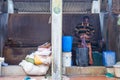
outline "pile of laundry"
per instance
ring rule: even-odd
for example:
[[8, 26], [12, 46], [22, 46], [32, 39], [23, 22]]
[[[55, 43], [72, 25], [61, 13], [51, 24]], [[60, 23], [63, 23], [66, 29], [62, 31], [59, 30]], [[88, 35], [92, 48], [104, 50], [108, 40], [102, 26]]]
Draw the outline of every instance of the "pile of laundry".
[[47, 42], [47, 43], [44, 44], [40, 46], [38, 46], [38, 49], [34, 52], [29, 55], [26, 56], [24, 61], [23, 59], [22, 62], [19, 63], [20, 67], [21, 65], [22, 67], [28, 76], [29, 75], [45, 75], [47, 72], [51, 64], [52, 59], [51, 54], [52, 54], [51, 49], [51, 44]]

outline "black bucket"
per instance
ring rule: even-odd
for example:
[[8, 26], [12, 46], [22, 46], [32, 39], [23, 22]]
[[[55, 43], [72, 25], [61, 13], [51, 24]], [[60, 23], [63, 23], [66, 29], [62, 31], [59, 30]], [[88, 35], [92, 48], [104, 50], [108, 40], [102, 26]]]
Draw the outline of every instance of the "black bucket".
[[76, 51], [76, 65], [79, 66], [88, 66], [89, 57], [87, 56], [89, 56], [88, 53], [88, 48], [77, 48]]

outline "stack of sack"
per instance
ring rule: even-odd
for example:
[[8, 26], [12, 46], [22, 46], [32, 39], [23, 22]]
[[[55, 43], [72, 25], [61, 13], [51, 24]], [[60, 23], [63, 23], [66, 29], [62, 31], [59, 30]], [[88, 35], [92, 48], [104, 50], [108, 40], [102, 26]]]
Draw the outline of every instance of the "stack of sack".
[[19, 65], [22, 66], [22, 67], [28, 76], [29, 75], [45, 75], [47, 72], [51, 64], [52, 59], [51, 61], [52, 57], [51, 56], [51, 44], [50, 43], [46, 43], [38, 47], [37, 51], [34, 52], [29, 55], [26, 56], [24, 61], [23, 59], [22, 62], [21, 61]]

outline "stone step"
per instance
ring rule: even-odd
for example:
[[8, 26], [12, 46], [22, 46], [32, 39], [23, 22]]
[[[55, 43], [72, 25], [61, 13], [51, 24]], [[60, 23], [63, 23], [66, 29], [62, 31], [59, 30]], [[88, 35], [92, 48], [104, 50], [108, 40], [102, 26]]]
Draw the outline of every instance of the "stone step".
[[[0, 80], [25, 80], [23, 79], [27, 76], [17, 76], [13, 75], [15, 76], [6, 76], [0, 77]], [[45, 80], [44, 76], [30, 76], [31, 79], [38, 80]], [[51, 80], [50, 78], [49, 80]]]
[[[105, 73], [107, 72], [114, 73], [114, 69], [112, 68], [108, 68], [101, 66], [95, 67], [97, 66], [82, 67], [78, 67], [75, 66], [71, 67], [66, 67], [66, 77], [62, 77], [65, 78], [62, 80], [120, 80], [116, 78], [109, 78], [105, 77]], [[2, 67], [2, 76], [4, 77], [0, 77], [0, 80], [9, 80], [7, 79], [12, 80], [23, 80], [26, 76], [25, 72], [24, 71], [21, 66], [15, 65], [8, 65], [10, 66]], [[44, 79], [44, 76], [31, 76], [29, 77], [33, 78], [37, 80], [41, 80]], [[48, 80], [52, 80], [51, 78]]]
[[[83, 76], [79, 75], [77, 76], [63, 76], [63, 80], [120, 80], [120, 79], [114, 78], [108, 78], [104, 76]], [[25, 80], [23, 79], [27, 76], [3, 76], [5, 77], [0, 77], [0, 80]], [[44, 80], [46, 79], [42, 76], [30, 76], [30, 78], [37, 80]], [[50, 78], [52, 77], [48, 78], [48, 80], [53, 80]]]
[[2, 75], [5, 76], [25, 76], [26, 74], [22, 68], [21, 66], [17, 65], [11, 65], [7, 66], [2, 66], [2, 70], [1, 68], [2, 72]]
[[[79, 67], [74, 66], [70, 67], [66, 67], [65, 70], [65, 75], [69, 75], [67, 76], [72, 75], [87, 75], [94, 76], [105, 75], [106, 72], [114, 73], [113, 68], [108, 68], [101, 66], [95, 66], [83, 67]], [[2, 68], [2, 75], [7, 76], [15, 76], [13, 75], [18, 76], [25, 76], [26, 74], [21, 66], [17, 65], [11, 65], [4, 67], [3, 65]]]
[[74, 66], [72, 67], [67, 67], [65, 70], [65, 74], [68, 75], [89, 75], [96, 76], [101, 75], [105, 75], [106, 71], [106, 68], [102, 66], [96, 66], [82, 67], [78, 67]]
[[104, 76], [89, 76], [83, 75], [85, 76], [78, 75], [76, 76], [68, 76], [69, 80], [120, 80], [116, 78], [108, 78]]

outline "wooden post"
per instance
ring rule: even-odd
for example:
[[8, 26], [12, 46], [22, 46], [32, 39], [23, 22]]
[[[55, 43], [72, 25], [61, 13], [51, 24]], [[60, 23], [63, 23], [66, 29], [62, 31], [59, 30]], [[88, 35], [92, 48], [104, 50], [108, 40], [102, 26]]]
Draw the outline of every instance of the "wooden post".
[[52, 61], [52, 80], [62, 80], [62, 58], [61, 60], [62, 56], [61, 58], [62, 54], [62, 48], [61, 50], [62, 44], [62, 38], [61, 40], [62, 36], [62, 0], [52, 0], [52, 32], [51, 30], [52, 34], [52, 56], [53, 60]]

